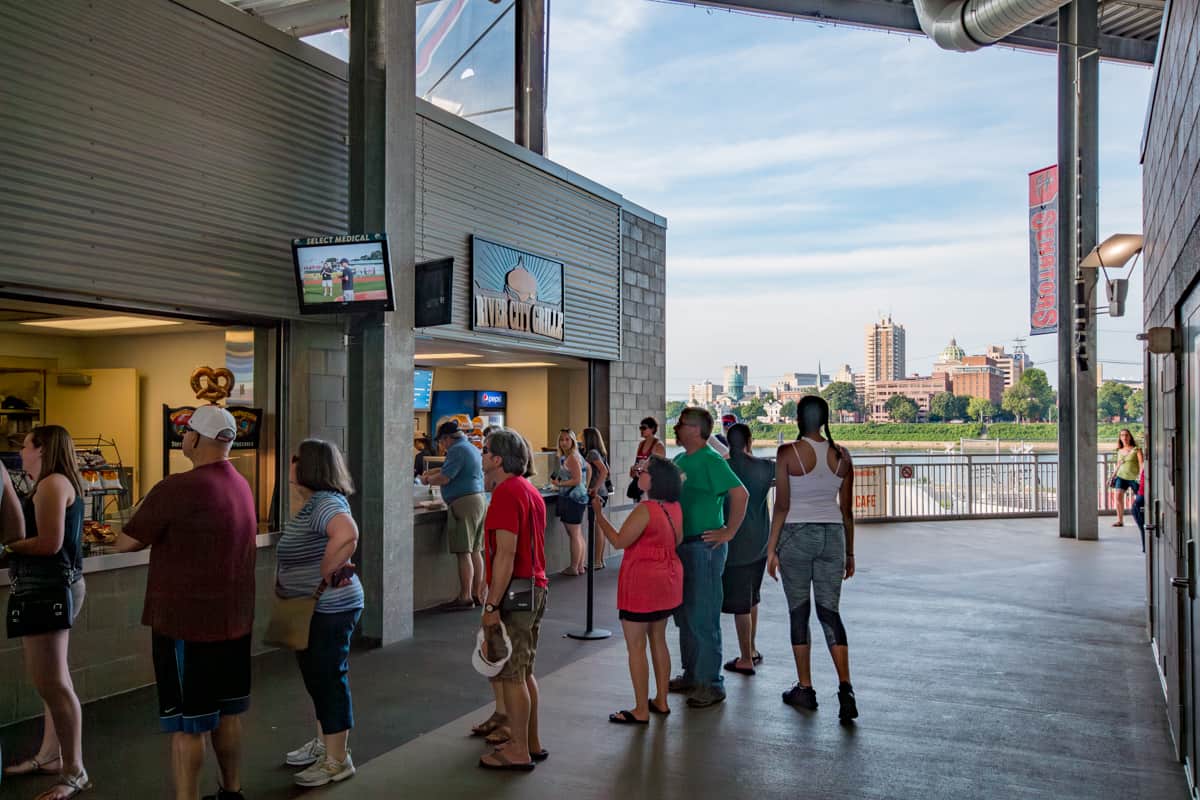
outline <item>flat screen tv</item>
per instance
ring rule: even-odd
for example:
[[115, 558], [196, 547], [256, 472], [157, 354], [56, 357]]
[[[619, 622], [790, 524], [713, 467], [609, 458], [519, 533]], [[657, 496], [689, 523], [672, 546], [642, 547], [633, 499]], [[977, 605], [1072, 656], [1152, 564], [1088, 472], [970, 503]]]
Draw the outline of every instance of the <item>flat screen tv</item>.
[[300, 311], [305, 314], [392, 311], [395, 306], [386, 234], [355, 234], [316, 237], [292, 240], [292, 246], [295, 275]]
[[416, 368], [414, 372], [414, 411], [427, 412], [431, 410], [431, 406], [433, 379], [433, 373], [432, 369]]

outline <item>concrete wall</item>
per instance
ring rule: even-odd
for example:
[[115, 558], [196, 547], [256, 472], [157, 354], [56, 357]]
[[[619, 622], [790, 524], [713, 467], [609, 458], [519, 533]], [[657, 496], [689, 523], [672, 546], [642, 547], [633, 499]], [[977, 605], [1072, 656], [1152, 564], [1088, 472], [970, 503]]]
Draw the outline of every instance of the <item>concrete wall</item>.
[[659, 420], [661, 437], [670, 442], [672, 435], [665, 428], [665, 226], [623, 211], [621, 224], [622, 270], [622, 360], [609, 365], [609, 450], [617, 505], [626, 503], [625, 492], [629, 483], [628, 469], [635, 457], [639, 436], [637, 426], [642, 417], [652, 416]]
[[[1171, 2], [1159, 59], [1143, 158], [1144, 270], [1144, 326], [1173, 326], [1182, 335], [1181, 305], [1200, 273], [1200, 135], [1197, 131], [1200, 109], [1200, 2]], [[1181, 635], [1179, 592], [1170, 586], [1170, 578], [1184, 574], [1185, 532], [1180, 523], [1180, 511], [1189, 505], [1188, 489], [1182, 484], [1182, 462], [1188, 451], [1182, 437], [1181, 379], [1185, 363], [1173, 354], [1149, 357], [1148, 370], [1151, 430], [1156, 432], [1149, 443], [1147, 521], [1159, 524], [1159, 531], [1149, 539], [1148, 590], [1153, 637], [1166, 691], [1170, 722], [1176, 743], [1181, 741], [1185, 723], [1181, 713], [1186, 697], [1179, 668], [1181, 650], [1194, 652], [1196, 643]], [[1194, 369], [1198, 357], [1185, 351], [1182, 357], [1190, 358]]]

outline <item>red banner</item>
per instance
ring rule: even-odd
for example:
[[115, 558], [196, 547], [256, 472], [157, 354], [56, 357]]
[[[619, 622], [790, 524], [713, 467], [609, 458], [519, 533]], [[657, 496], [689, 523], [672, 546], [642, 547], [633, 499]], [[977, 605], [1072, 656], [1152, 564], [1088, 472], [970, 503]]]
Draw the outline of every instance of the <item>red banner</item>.
[[1058, 166], [1051, 166], [1029, 174], [1030, 298], [1030, 321], [1031, 335], [1052, 334], [1058, 332], [1058, 267], [1059, 263], [1058, 228]]

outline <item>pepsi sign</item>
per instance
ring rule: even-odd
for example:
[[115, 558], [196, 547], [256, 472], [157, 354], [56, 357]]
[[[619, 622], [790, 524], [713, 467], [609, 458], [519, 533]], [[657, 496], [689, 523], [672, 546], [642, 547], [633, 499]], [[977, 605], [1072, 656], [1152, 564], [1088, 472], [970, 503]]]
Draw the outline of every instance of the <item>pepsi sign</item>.
[[506, 408], [506, 392], [496, 391], [482, 391], [477, 393], [477, 400], [476, 405], [480, 408]]

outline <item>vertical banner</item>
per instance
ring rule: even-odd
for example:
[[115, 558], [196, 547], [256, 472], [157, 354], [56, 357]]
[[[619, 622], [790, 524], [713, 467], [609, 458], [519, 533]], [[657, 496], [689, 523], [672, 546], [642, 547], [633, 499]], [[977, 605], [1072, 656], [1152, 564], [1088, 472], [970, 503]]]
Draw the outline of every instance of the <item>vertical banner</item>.
[[1059, 261], [1058, 232], [1058, 167], [1055, 165], [1030, 173], [1029, 178], [1030, 303], [1030, 335], [1053, 334], [1058, 332], [1058, 291], [1057, 275]]

